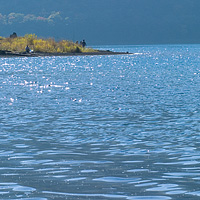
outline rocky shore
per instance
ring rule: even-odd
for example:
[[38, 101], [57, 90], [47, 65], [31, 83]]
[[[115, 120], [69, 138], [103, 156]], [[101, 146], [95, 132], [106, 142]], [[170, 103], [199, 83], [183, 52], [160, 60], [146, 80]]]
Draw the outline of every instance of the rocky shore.
[[107, 55], [117, 55], [132, 54], [128, 52], [114, 52], [107, 50], [101, 50], [93, 52], [89, 52], [73, 53], [51, 53], [37, 52], [33, 53], [19, 52], [6, 51], [0, 50], [0, 57], [37, 57], [54, 56], [84, 56]]

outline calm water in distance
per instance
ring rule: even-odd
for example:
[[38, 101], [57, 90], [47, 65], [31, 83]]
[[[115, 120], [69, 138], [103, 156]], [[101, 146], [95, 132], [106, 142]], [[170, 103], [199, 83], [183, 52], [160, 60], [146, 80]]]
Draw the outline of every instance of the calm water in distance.
[[178, 200], [191, 199], [196, 200], [200, 198], [200, 45], [164, 45], [162, 46], [108, 46], [102, 48], [117, 51], [129, 51], [137, 54], [131, 55], [68, 57], [18, 58], [0, 58], [0, 199], [45, 200], [166, 200], [174, 199]]

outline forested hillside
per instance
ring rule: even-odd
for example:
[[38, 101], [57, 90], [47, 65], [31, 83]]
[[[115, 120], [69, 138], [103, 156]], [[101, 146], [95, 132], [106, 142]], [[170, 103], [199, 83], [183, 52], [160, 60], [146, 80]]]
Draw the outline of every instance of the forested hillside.
[[150, 0], [62, 0], [36, 0], [32, 1], [22, 0], [0, 0], [1, 5], [0, 8], [0, 35], [7, 36], [13, 32], [17, 32], [18, 35], [23, 35], [27, 33], [34, 33], [39, 36], [46, 37], [54, 37], [57, 39], [68, 39], [73, 41], [86, 39], [89, 44], [142, 44], [177, 43], [200, 43], [200, 1], [198, 0]]

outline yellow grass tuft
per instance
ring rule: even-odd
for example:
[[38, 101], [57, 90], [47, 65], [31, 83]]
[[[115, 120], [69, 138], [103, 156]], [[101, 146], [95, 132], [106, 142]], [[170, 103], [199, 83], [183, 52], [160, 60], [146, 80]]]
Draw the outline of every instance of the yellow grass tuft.
[[88, 52], [95, 52], [96, 50], [89, 48], [84, 48], [79, 44], [74, 43], [71, 41], [64, 40], [57, 42], [52, 38], [45, 39], [39, 38], [34, 34], [26, 34], [26, 35], [22, 37], [10, 38], [6, 38], [0, 37], [0, 50], [3, 50], [17, 52], [24, 52], [27, 45], [35, 52], [54, 53], [72, 53], [77, 52], [75, 53]]

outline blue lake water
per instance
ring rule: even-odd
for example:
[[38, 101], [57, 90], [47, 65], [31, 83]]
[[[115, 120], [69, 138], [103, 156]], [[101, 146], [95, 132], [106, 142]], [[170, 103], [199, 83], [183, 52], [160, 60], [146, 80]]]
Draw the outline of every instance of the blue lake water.
[[128, 51], [136, 54], [130, 55], [68, 57], [18, 58], [0, 58], [0, 199], [45, 200], [137, 200], [200, 199], [200, 45], [162, 45], [160, 46], [108, 46], [100, 48], [118, 51]]

